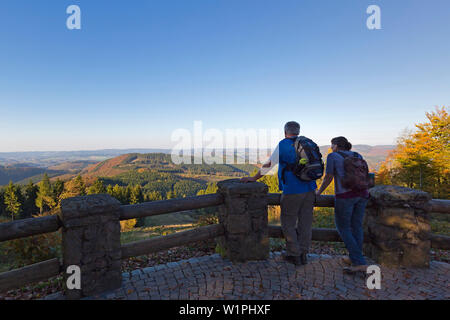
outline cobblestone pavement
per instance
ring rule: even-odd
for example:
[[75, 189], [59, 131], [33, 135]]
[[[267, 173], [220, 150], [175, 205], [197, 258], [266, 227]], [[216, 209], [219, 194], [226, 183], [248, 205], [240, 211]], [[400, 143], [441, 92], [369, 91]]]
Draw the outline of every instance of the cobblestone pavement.
[[309, 264], [297, 267], [282, 260], [279, 253], [273, 253], [268, 260], [234, 264], [218, 255], [207, 256], [146, 268], [123, 274], [123, 288], [89, 299], [113, 299], [146, 300], [150, 299], [163, 300], [199, 300], [224, 299], [228, 300], [241, 299], [247, 300], [258, 299], [268, 300], [291, 299], [401, 299], [443, 299], [450, 300], [450, 264], [433, 261], [429, 269], [392, 269], [381, 267], [382, 279], [380, 290], [370, 290], [366, 288], [366, 274], [350, 275], [344, 274], [342, 270], [343, 265], [341, 257], [322, 255], [309, 255]]

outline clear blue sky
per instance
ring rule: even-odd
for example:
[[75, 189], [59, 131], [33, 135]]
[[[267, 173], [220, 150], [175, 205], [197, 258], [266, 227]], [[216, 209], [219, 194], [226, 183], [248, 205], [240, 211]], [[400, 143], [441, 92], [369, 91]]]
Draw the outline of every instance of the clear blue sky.
[[[195, 120], [202, 120], [205, 128], [278, 128], [290, 119], [300, 121], [304, 134], [325, 145], [336, 135], [346, 135], [353, 144], [392, 144], [403, 129], [425, 119], [425, 112], [433, 110], [435, 106], [450, 105], [450, 0], [370, 0], [309, 0], [269, 0], [114, 0], [1, 0], [0, 8], [0, 152], [44, 150], [81, 150], [111, 148], [134, 148], [171, 147], [170, 134], [177, 128], [191, 129]], [[82, 30], [69, 31], [66, 27], [66, 8], [72, 4], [80, 5], [82, 12]], [[371, 3], [381, 6], [382, 30], [366, 29], [366, 9]]]

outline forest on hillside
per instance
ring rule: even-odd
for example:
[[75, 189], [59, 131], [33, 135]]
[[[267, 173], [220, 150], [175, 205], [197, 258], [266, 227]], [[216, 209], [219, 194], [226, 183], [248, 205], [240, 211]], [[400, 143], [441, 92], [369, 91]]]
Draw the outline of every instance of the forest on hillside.
[[74, 178], [66, 180], [60, 179], [52, 179], [45, 173], [40, 183], [34, 183], [31, 179], [24, 185], [10, 181], [8, 185], [0, 188], [0, 216], [8, 220], [13, 220], [30, 218], [37, 214], [54, 213], [58, 211], [62, 200], [71, 197], [107, 193], [119, 200], [123, 204], [134, 204], [146, 201], [152, 201], [193, 196], [197, 194], [202, 190], [206, 191], [209, 181], [203, 177], [210, 175], [218, 175], [225, 178], [237, 177], [249, 174], [247, 168], [253, 170], [257, 167], [250, 165], [184, 165], [168, 170], [170, 156], [162, 154], [128, 154], [120, 165], [121, 173], [109, 177], [83, 176], [79, 174]]

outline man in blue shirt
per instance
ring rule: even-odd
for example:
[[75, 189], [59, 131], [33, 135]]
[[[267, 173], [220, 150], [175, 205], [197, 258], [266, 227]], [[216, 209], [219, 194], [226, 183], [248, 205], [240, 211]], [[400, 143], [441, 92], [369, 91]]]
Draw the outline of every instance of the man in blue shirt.
[[288, 122], [285, 126], [285, 138], [280, 142], [269, 160], [257, 174], [253, 177], [246, 177], [241, 179], [242, 182], [254, 182], [259, 179], [272, 168], [278, 164], [278, 171], [279, 189], [283, 192], [281, 198], [281, 224], [284, 235], [286, 239], [286, 251], [285, 260], [296, 265], [307, 264], [307, 254], [310, 248], [312, 235], [312, 229], [313, 211], [317, 186], [315, 181], [307, 182], [302, 181], [297, 178], [291, 170], [284, 170], [288, 164], [292, 164], [296, 162], [296, 153], [294, 145], [296, 139], [300, 133], [300, 125], [296, 122]]

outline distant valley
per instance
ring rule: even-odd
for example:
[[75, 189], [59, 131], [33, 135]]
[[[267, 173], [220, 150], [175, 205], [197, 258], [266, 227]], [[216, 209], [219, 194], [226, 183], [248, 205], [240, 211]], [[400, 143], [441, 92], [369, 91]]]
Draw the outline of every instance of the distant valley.
[[[30, 179], [34, 182], [40, 182], [45, 172], [53, 179], [69, 180], [79, 174], [88, 181], [97, 178], [110, 178], [136, 174], [150, 178], [149, 172], [157, 173], [174, 174], [180, 177], [197, 177], [203, 182], [213, 182], [218, 180], [222, 177], [239, 176], [251, 173], [257, 167], [250, 164], [230, 165], [226, 164], [218, 165], [176, 165], [171, 162], [170, 149], [126, 149], [121, 150], [72, 151], [62, 152], [28, 152], [0, 153], [0, 185], [6, 185], [10, 181], [21, 184], [27, 183]], [[380, 164], [394, 147], [390, 145], [380, 146], [356, 145], [353, 150], [364, 156], [372, 170], [376, 170]], [[329, 148], [323, 145], [321, 151], [325, 158]]]

